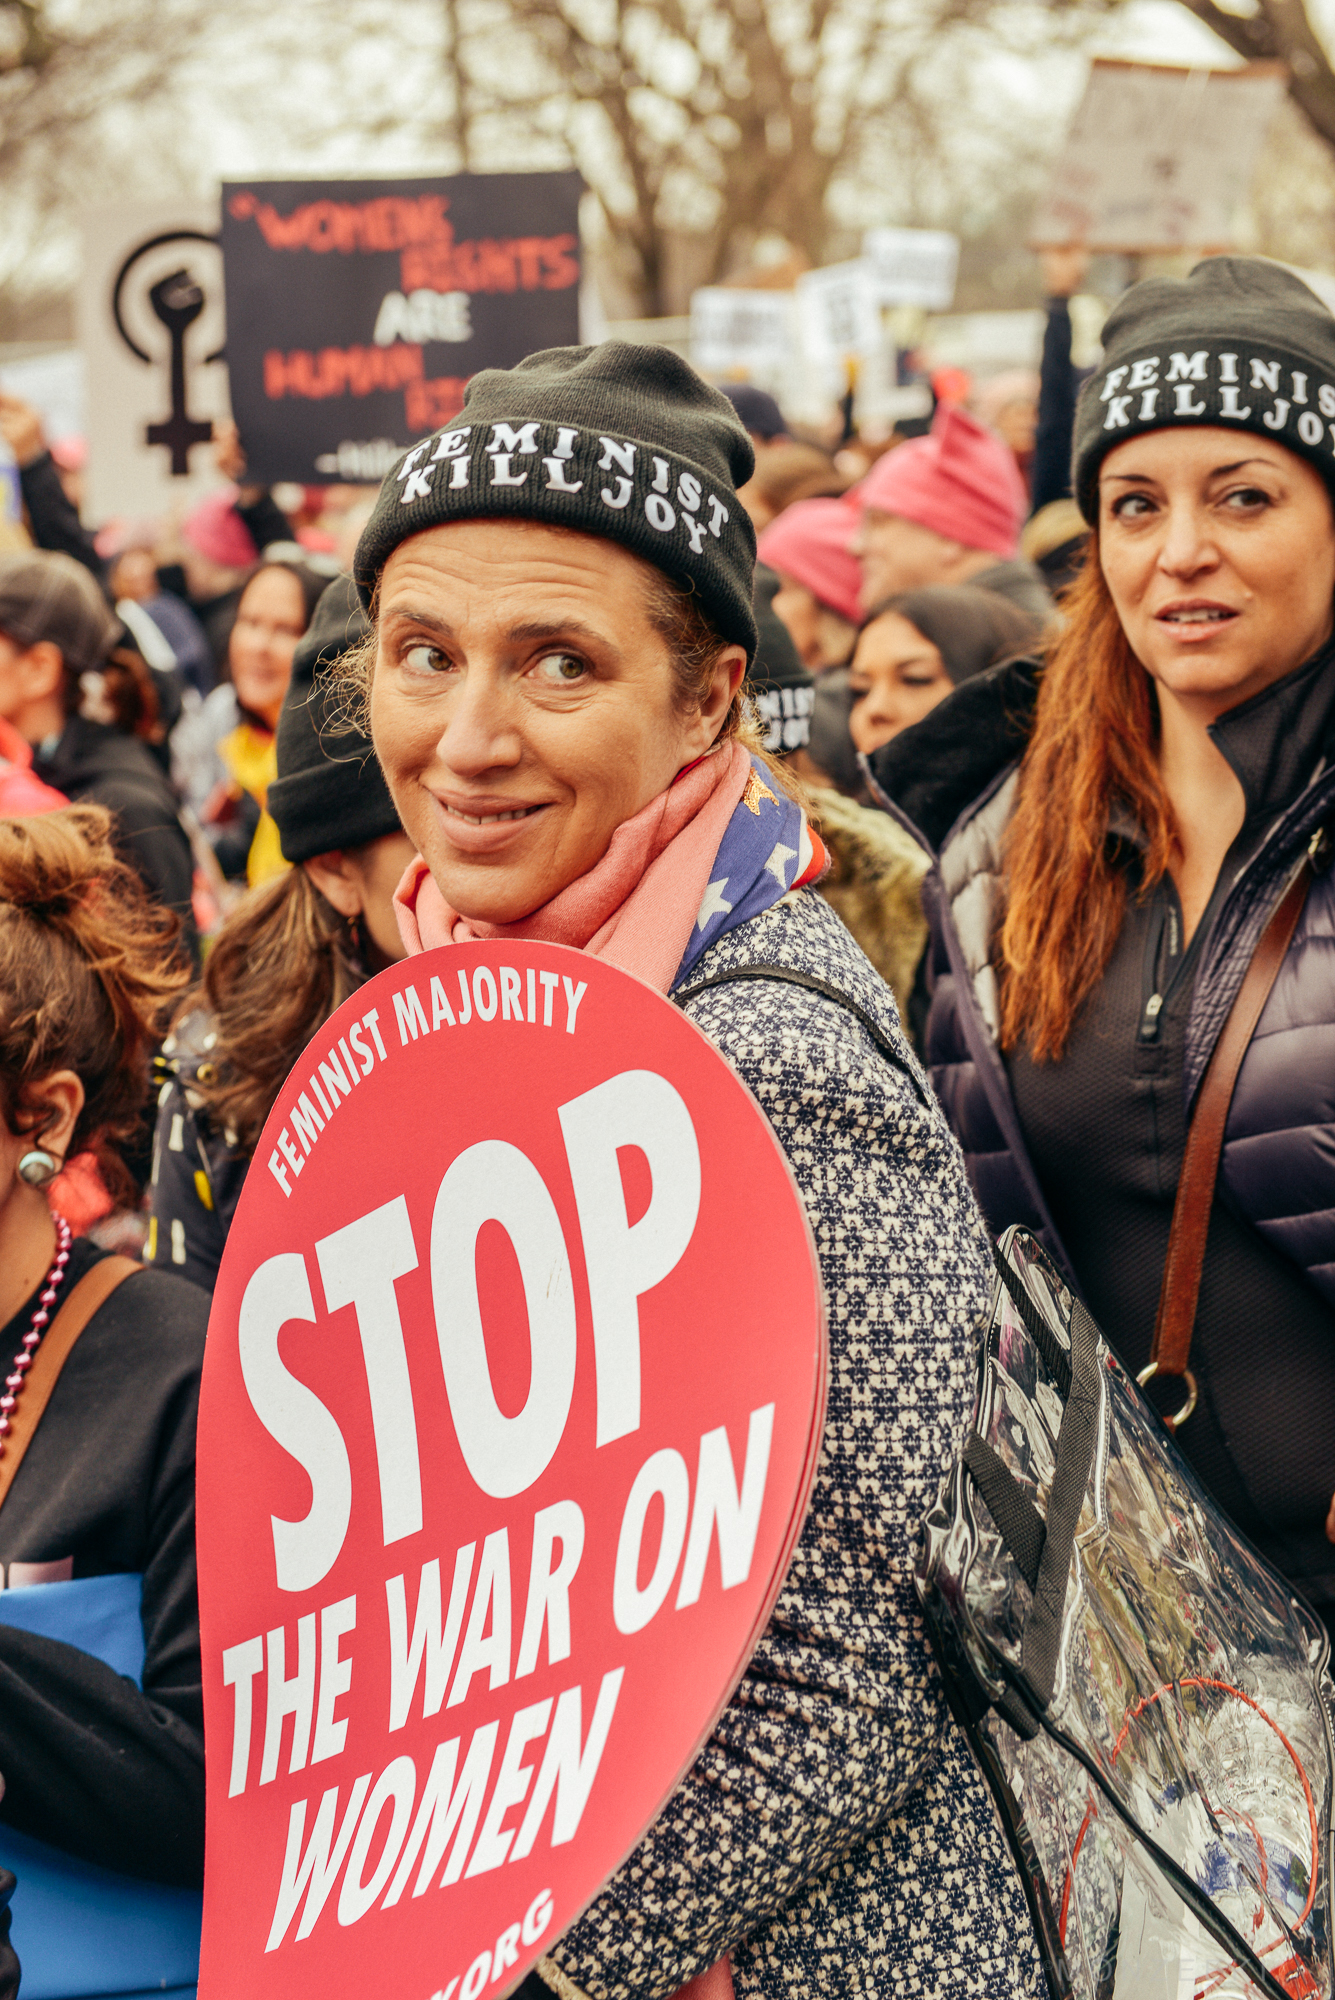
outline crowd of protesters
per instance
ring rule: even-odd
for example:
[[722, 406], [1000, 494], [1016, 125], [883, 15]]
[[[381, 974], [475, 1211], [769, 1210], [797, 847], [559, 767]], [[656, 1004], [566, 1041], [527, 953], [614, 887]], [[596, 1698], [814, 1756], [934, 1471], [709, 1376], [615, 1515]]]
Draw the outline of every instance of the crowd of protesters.
[[[1335, 372], [1335, 320], [1296, 277], [1258, 259], [1223, 258], [1131, 288], [1107, 323], [1103, 361], [1081, 392], [1066, 303], [1080, 266], [1054, 256], [1041, 375], [1005, 375], [850, 461], [791, 431], [771, 396], [709, 387], [669, 350], [605, 342], [475, 376], [459, 425], [563, 425], [563, 459], [594, 434], [629, 439], [724, 497], [723, 535], [654, 548], [586, 485], [530, 486], [496, 519], [478, 482], [343, 497], [357, 542], [245, 485], [241, 439], [217, 439], [226, 485], [181, 520], [85, 526], [31, 410], [0, 396], [32, 547], [0, 556], [0, 1335], [14, 1359], [0, 1406], [0, 1556], [9, 1590], [132, 1576], [142, 1649], [132, 1676], [84, 1648], [77, 1624], [0, 1625], [0, 1859], [21, 1875], [27, 1846], [175, 1891], [197, 1889], [203, 1865], [203, 1741], [193, 1535], [193, 1416], [211, 1291], [262, 1126], [305, 1044], [356, 986], [405, 954], [499, 933], [577, 945], [674, 994], [756, 1091], [810, 1212], [830, 1312], [831, 1398], [813, 1500], [776, 1615], [703, 1753], [635, 1854], [533, 1975], [533, 1990], [625, 2000], [707, 1978], [711, 1994], [1041, 1995], [1044, 1980], [1018, 1875], [929, 1657], [909, 1579], [922, 1510], [962, 1444], [993, 1236], [1015, 1221], [1034, 1229], [1133, 1372], [1145, 1372], [1193, 1099], [1262, 927], [1306, 853], [1312, 886], [1240, 1069], [1211, 1210], [1183, 1451], [1223, 1510], [1335, 1628], [1335, 914], [1325, 829], [1335, 791], [1335, 461], [1310, 405]], [[56, 1315], [81, 1295], [86, 1328], [8, 1489], [3, 1457]], [[724, 850], [745, 914], [701, 915], [701, 897]], [[656, 1880], [651, 1947], [636, 1898]]]

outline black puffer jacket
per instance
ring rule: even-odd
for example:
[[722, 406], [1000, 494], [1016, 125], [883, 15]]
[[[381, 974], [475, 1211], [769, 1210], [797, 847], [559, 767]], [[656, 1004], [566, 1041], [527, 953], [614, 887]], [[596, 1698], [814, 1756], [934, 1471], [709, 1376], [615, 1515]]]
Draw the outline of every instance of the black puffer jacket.
[[[1335, 1396], [1335, 1022], [1335, 875], [1319, 856], [1316, 879], [1240, 1071], [1228, 1120], [1215, 1204], [1245, 1259], [1253, 1230], [1274, 1256], [1277, 1281], [1300, 1271], [1300, 1316], [1318, 1332], [1307, 1377], [1274, 1326], [1231, 1327], [1227, 1299], [1202, 1300], [1193, 1358], [1207, 1359], [1211, 1340], [1228, 1343], [1228, 1364], [1216, 1360], [1219, 1394], [1214, 1419], [1223, 1450], [1253, 1499], [1272, 1470], [1308, 1457], [1309, 1515], [1320, 1492], [1327, 1496], [1296, 1551], [1290, 1522], [1274, 1541], [1246, 1505], [1201, 1465], [1207, 1483], [1274, 1560], [1324, 1602], [1335, 1600], [1335, 1556], [1320, 1528], [1335, 1482], [1335, 1438], [1303, 1440], [1314, 1402]], [[1089, 1288], [1052, 1215], [1067, 1193], [1048, 1180], [1049, 1202], [1026, 1140], [1012, 1084], [1015, 1062], [1000, 1053], [995, 941], [1003, 909], [1002, 856], [1016, 791], [1018, 762], [1032, 726], [1039, 670], [1030, 661], [1001, 667], [964, 685], [926, 720], [876, 753], [872, 772], [881, 801], [911, 826], [934, 859], [922, 894], [931, 929], [926, 1051], [935, 1087], [965, 1154], [971, 1181], [994, 1233], [1016, 1221], [1036, 1231], [1082, 1292]], [[1275, 686], [1221, 718], [1210, 733], [1241, 779], [1249, 808], [1244, 856], [1203, 921], [1183, 1010], [1180, 1086], [1186, 1116], [1262, 930], [1299, 861], [1323, 826], [1335, 833], [1335, 648], [1334, 644]], [[1166, 1211], [1154, 1270], [1142, 1274], [1141, 1291], [1156, 1292], [1168, 1222]], [[1182, 1431], [1183, 1448], [1193, 1457], [1193, 1430]], [[1078, 1132], [1083, 1112], [1077, 1102], [1069, 1114]], [[1123, 1329], [1106, 1327], [1116, 1346]]]
[[[997, 982], [991, 953], [1002, 900], [1001, 849], [1013, 805], [1015, 771], [1031, 725], [1038, 684], [1035, 663], [1020, 661], [965, 684], [921, 725], [900, 735], [872, 760], [879, 797], [914, 831], [934, 861], [923, 891], [931, 926], [932, 986], [927, 1048], [933, 1077], [964, 1150], [979, 1201], [996, 1228], [1023, 1219], [1067, 1263], [1025, 1152], [997, 1039]], [[1240, 1071], [1226, 1131], [1219, 1187], [1234, 1209], [1295, 1262], [1335, 1306], [1335, 871], [1320, 871]], [[1267, 781], [1247, 752], [1248, 727], [1264, 703], [1274, 708], [1263, 756], [1284, 757], [1300, 737], [1316, 736], [1318, 770], [1271, 825], [1218, 911], [1195, 981], [1188, 1028], [1184, 1090], [1190, 1105], [1260, 935], [1296, 864], [1323, 826], [1335, 833], [1335, 651], [1334, 646], [1278, 686], [1222, 719], [1211, 732], [1233, 762], [1246, 767], [1254, 789]]]

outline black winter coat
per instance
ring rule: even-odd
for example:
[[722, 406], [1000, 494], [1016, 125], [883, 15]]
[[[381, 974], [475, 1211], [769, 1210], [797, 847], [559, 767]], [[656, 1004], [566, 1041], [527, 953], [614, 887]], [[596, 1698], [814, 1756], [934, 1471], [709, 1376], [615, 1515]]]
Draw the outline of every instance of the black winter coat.
[[[895, 738], [871, 760], [877, 795], [917, 836], [934, 860], [922, 894], [931, 929], [926, 1054], [933, 1082], [964, 1152], [971, 1181], [993, 1232], [1020, 1222], [1037, 1232], [1079, 1291], [1081, 1283], [1056, 1225], [1026, 1144], [1007, 1067], [998, 1046], [998, 987], [993, 953], [1003, 907], [1002, 846], [1014, 803], [1018, 763], [1032, 726], [1039, 670], [1032, 661], [1004, 665], [965, 684], [921, 724]], [[1317, 877], [1239, 1073], [1226, 1128], [1216, 1199], [1298, 1269], [1335, 1316], [1335, 874], [1319, 857]], [[1187, 1114], [1259, 937], [1297, 864], [1324, 826], [1335, 835], [1335, 643], [1284, 681], [1219, 720], [1212, 732], [1242, 780], [1249, 797], [1285, 797], [1218, 902], [1195, 968], [1186, 1025], [1182, 1088]], [[1320, 1600], [1334, 1597], [1335, 1557], [1317, 1526], [1304, 1560], [1286, 1561], [1283, 1547], [1266, 1547], [1279, 1566], [1305, 1579]], [[1289, 1443], [1270, 1413], [1266, 1434], [1249, 1437], [1235, 1417], [1229, 1442], [1239, 1460], [1282, 1459]], [[1261, 1362], [1283, 1388], [1284, 1356], [1262, 1326], [1253, 1332]], [[1329, 1487], [1335, 1493], [1335, 1437]]]

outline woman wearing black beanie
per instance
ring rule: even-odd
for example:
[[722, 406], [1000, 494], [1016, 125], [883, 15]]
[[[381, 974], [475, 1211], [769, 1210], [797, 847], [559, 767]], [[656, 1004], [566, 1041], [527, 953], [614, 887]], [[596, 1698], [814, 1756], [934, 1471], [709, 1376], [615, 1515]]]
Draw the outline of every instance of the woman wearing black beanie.
[[[872, 759], [877, 784], [918, 826], [937, 857], [929, 1057], [993, 1229], [1018, 1221], [1040, 1231], [1131, 1370], [1140, 1373], [1203, 1481], [1237, 1524], [1335, 1623], [1335, 1265], [1335, 900], [1326, 831], [1335, 813], [1335, 319], [1295, 275], [1257, 258], [1204, 261], [1185, 281], [1154, 279], [1132, 288], [1107, 322], [1105, 360], [1083, 393], [1075, 427], [1075, 491], [1092, 531], [1084, 570], [1064, 602], [1067, 623], [1045, 659], [983, 674]], [[1217, 1170], [1205, 1142], [1213, 1117], [1226, 1120]], [[1198, 1297], [1185, 1250], [1204, 1242]]]
[[[355, 659], [385, 777], [419, 853], [396, 897], [408, 951], [448, 952], [479, 936], [554, 941], [603, 959], [673, 996], [752, 1088], [788, 1160], [815, 1234], [829, 1311], [830, 1389], [811, 1506], [772, 1616], [708, 1740], [642, 1841], [524, 1983], [522, 2000], [636, 2000], [712, 1976], [704, 1991], [761, 2000], [911, 1993], [923, 2000], [1010, 2000], [1042, 1990], [1031, 1923], [980, 1777], [947, 1711], [910, 1578], [923, 1502], [956, 1450], [972, 1400], [972, 1326], [989, 1288], [985, 1241], [950, 1134], [905, 1042], [891, 994], [817, 893], [825, 852], [749, 715], [742, 684], [756, 651], [753, 530], [737, 494], [753, 470], [752, 446], [727, 401], [668, 349], [613, 342], [545, 352], [472, 378], [459, 419], [406, 454], [387, 479], [357, 553], [356, 576], [376, 627], [375, 659]], [[424, 1105], [417, 1143], [429, 1148], [440, 1108]]]
[[151, 1188], [151, 1223], [146, 1259], [211, 1290], [256, 1140], [286, 1074], [317, 1029], [367, 976], [403, 954], [390, 899], [411, 853], [368, 737], [351, 723], [321, 670], [364, 640], [369, 626], [349, 577], [328, 585], [294, 657], [292, 680], [277, 728], [277, 777], [268, 786], [267, 807], [281, 841], [285, 872], [251, 892], [225, 921], [212, 944], [201, 985], [184, 1001], [164, 1048]]

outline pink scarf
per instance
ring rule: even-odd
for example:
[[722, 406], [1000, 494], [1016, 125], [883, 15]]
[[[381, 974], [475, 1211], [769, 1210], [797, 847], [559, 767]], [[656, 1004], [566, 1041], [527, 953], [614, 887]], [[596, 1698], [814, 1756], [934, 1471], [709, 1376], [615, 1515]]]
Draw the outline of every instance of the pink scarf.
[[549, 901], [518, 922], [500, 925], [467, 918], [449, 907], [420, 856], [411, 862], [394, 895], [395, 913], [407, 954], [474, 939], [519, 938], [582, 948], [666, 993], [688, 944], [724, 833], [747, 785], [752, 766], [747, 751], [735, 739], [682, 772], [667, 789], [616, 830], [602, 859]]

